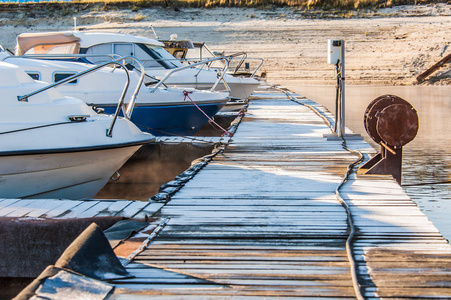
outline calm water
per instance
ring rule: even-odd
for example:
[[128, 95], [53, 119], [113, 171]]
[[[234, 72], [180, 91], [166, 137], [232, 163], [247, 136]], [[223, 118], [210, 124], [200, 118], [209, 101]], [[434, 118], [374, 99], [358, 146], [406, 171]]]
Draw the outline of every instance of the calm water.
[[[380, 87], [346, 86], [346, 126], [356, 133], [362, 134], [367, 141], [372, 141], [367, 135], [363, 125], [363, 113], [370, 102], [380, 95], [389, 94], [394, 94], [408, 101], [417, 109], [420, 121], [420, 127], [417, 137], [410, 143], [403, 148], [403, 171], [402, 184], [437, 183], [435, 182], [451, 181], [451, 87], [436, 86]], [[451, 241], [451, 183], [444, 184], [430, 184], [413, 187], [405, 187], [406, 191], [447, 239]], [[313, 86], [303, 87], [287, 84], [290, 89], [317, 102], [326, 106], [332, 113], [335, 109], [335, 86]]]

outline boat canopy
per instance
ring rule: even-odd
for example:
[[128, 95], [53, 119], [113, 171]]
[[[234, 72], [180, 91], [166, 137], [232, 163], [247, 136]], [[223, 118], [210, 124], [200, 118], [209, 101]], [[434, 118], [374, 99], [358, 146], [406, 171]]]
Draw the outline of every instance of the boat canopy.
[[163, 43], [152, 39], [125, 34], [98, 32], [63, 31], [61, 32], [27, 33], [20, 34], [17, 38], [17, 43], [15, 51], [15, 55], [34, 54], [50, 54], [54, 53], [63, 54], [76, 54], [80, 53], [80, 48], [88, 48], [94, 45], [114, 42], [119, 43], [139, 43], [156, 46], [163, 46]]
[[156, 40], [144, 37], [129, 35], [131, 34], [111, 33], [107, 32], [85, 31], [75, 31], [71, 33], [80, 39], [80, 44], [81, 48], [88, 48], [96, 45], [110, 43], [131, 43], [144, 44], [162, 47], [164, 44]]
[[79, 53], [80, 47], [80, 38], [75, 36], [72, 32], [48, 32], [44, 33], [28, 33], [20, 34], [17, 38], [17, 43], [15, 51], [15, 55], [34, 54], [61, 53], [70, 54], [74, 54]]

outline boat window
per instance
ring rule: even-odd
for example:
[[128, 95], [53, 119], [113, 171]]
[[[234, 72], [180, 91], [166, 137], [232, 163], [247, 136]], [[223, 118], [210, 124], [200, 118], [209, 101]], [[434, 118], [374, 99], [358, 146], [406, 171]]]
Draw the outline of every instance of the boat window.
[[[65, 72], [67, 73], [54, 73], [53, 80], [55, 82], [61, 81], [62, 80], [66, 78], [76, 74], [77, 73], [69, 73]], [[78, 81], [78, 79], [71, 80], [73, 81], [68, 82], [68, 84], [76, 84]]]
[[156, 60], [156, 58], [152, 56], [147, 52], [145, 47], [142, 47], [138, 45], [135, 45], [135, 57], [143, 64], [145, 68], [160, 68], [162, 67], [167, 68], [160, 61]]
[[[183, 66], [183, 64], [162, 47], [148, 44], [136, 44], [140, 48], [152, 58], [160, 63], [160, 65], [167, 69], [171, 69]], [[138, 57], [136, 57], [142, 61], [144, 61]]]
[[[122, 56], [134, 56], [143, 63], [145, 68], [159, 68], [164, 67], [145, 51], [140, 47], [135, 44], [127, 43], [108, 43], [104, 44], [95, 45], [87, 49], [85, 53], [88, 54], [116, 54]], [[89, 61], [93, 63], [101, 63], [106, 61], [111, 60], [105, 56], [101, 56], [97, 57], [89, 57]], [[135, 61], [128, 61], [126, 62], [135, 65]]]
[[183, 50], [175, 50], [173, 54], [174, 57], [180, 60], [183, 59], [184, 59], [185, 53], [185, 51]]
[[134, 54], [133, 47], [135, 45], [131, 44], [113, 44], [113, 53], [124, 57], [129, 56], [135, 56]]
[[[183, 66], [181, 63], [163, 48], [159, 46], [141, 44], [119, 43], [106, 43], [92, 46], [85, 51], [86, 54], [116, 54], [122, 56], [134, 56], [143, 63], [145, 68], [160, 68], [171, 69]], [[93, 63], [98, 63], [107, 61], [108, 59], [104, 57], [90, 57], [89, 61]], [[82, 53], [84, 52], [82, 48]]]
[[24, 53], [25, 55], [30, 54], [71, 54], [78, 53], [79, 48], [79, 44], [77, 43], [69, 43], [65, 44], [55, 44], [37, 45], [31, 48]]
[[38, 73], [31, 72], [27, 72], [27, 73], [32, 79], [36, 80], [40, 80], [40, 74]]
[[188, 49], [186, 56], [186, 58], [195, 61], [199, 61], [203, 59], [201, 52], [202, 51], [198, 48], [193, 48], [195, 49]]
[[[114, 53], [113, 48], [114, 45], [110, 43], [106, 44], [103, 44], [95, 45], [87, 49], [85, 53], [88, 54], [112, 54]], [[90, 57], [87, 59], [91, 62], [96, 64], [99, 63], [105, 62], [110, 60], [112, 59], [105, 56], [100, 56], [98, 57]], [[83, 48], [81, 52], [82, 54], [83, 52]]]
[[[218, 57], [212, 53], [206, 46], [204, 43], [194, 43], [194, 49], [188, 49], [188, 51], [186, 55], [186, 59], [192, 61], [199, 61], [211, 59]], [[219, 60], [217, 60], [209, 64], [210, 68], [223, 68], [224, 66], [224, 62]]]

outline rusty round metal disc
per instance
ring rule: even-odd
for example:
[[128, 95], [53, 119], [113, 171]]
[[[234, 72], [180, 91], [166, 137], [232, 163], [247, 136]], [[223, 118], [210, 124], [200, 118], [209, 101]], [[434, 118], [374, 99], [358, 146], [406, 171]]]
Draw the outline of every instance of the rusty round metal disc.
[[377, 126], [377, 131], [382, 140], [388, 144], [397, 147], [402, 147], [414, 139], [418, 131], [419, 123], [417, 112], [409, 103], [405, 104], [393, 104], [388, 106], [381, 111], [378, 117]]
[[368, 105], [364, 115], [364, 127], [368, 134], [376, 143], [380, 143], [383, 139], [379, 134], [377, 128], [378, 117], [381, 111], [388, 106], [395, 104], [406, 104], [411, 105], [406, 101], [398, 96], [392, 95], [384, 95], [376, 98]]

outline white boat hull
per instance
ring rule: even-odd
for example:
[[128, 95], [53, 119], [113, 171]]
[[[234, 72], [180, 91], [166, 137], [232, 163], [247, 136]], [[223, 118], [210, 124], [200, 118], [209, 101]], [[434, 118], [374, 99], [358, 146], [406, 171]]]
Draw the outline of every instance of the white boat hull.
[[86, 199], [93, 198], [109, 179], [141, 145], [134, 146], [96, 150], [73, 152], [0, 156], [0, 198], [53, 198], [76, 199]]
[[[228, 85], [230, 89], [229, 97], [235, 99], [246, 99], [250, 97], [254, 90], [256, 90], [261, 83], [232, 83], [228, 82]], [[212, 88], [214, 82], [201, 83], [197, 82], [185, 82], [182, 84], [172, 81], [172, 83], [169, 79], [167, 85], [171, 87], [183, 87], [196, 89], [201, 90], [207, 90]], [[218, 86], [217, 91], [225, 91], [225, 86], [224, 88], [221, 82]]]
[[20, 67], [0, 62], [0, 87], [2, 91], [0, 105], [0, 198], [56, 198], [79, 199], [92, 198], [110, 178], [140, 146], [155, 140], [154, 135], [142, 133], [130, 120], [96, 113], [81, 100], [63, 96], [53, 89], [45, 90], [20, 100], [17, 96], [22, 96], [47, 86], [44, 82], [33, 81]]
[[[217, 73], [209, 70], [201, 70], [200, 73], [198, 69], [187, 69], [182, 72], [176, 73], [167, 79], [166, 85], [176, 87], [185, 87], [203, 90], [211, 89], [216, 82], [217, 78]], [[241, 77], [235, 77], [227, 74], [223, 77], [230, 89], [229, 97], [237, 99], [246, 99], [259, 87], [260, 83], [259, 81], [253, 78]], [[145, 72], [162, 79], [170, 70], [150, 69]], [[222, 91], [227, 90], [221, 81], [217, 86], [216, 91]]]

